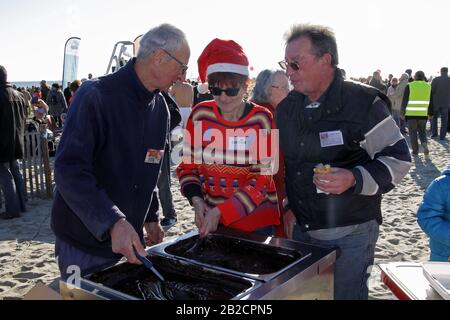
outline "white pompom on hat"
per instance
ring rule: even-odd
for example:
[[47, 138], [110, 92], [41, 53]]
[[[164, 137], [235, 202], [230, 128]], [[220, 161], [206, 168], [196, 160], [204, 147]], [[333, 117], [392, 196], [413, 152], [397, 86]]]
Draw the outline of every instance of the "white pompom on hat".
[[200, 94], [205, 94], [207, 93], [209, 89], [208, 87], [208, 83], [200, 83], [202, 84], [198, 84], [197, 89]]
[[[232, 40], [224, 40], [216, 38], [207, 45], [198, 59], [198, 71], [201, 82], [205, 83], [208, 75], [217, 72], [229, 72], [249, 76], [249, 63], [247, 57], [243, 51], [242, 47], [239, 44]], [[200, 84], [198, 90], [200, 91]]]

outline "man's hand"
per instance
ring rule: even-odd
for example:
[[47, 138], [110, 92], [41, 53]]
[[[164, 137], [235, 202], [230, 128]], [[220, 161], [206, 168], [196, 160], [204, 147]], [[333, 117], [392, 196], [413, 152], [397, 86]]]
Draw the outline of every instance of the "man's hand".
[[331, 173], [325, 174], [314, 174], [313, 178], [313, 182], [317, 188], [324, 192], [332, 194], [340, 194], [344, 192], [353, 186], [355, 182], [355, 178], [350, 170], [339, 168], [335, 168], [331, 167]]
[[141, 256], [145, 256], [147, 255], [142, 245], [138, 235], [134, 229], [132, 225], [123, 218], [116, 222], [110, 230], [111, 239], [112, 245], [112, 251], [115, 253], [119, 253], [123, 255], [127, 258], [128, 262], [134, 264], [142, 264], [136, 257], [134, 253], [133, 246]]
[[405, 120], [405, 115], [400, 115], [400, 119]]
[[204, 237], [208, 235], [211, 231], [212, 232], [216, 231], [220, 220], [221, 216], [220, 210], [216, 207], [212, 209], [207, 211], [205, 214], [204, 220], [202, 225], [200, 229], [199, 228], [200, 237]]
[[192, 199], [192, 203], [194, 208], [195, 216], [195, 224], [199, 230], [200, 229], [201, 229], [203, 225], [207, 208], [206, 204], [202, 198], [195, 196]]
[[293, 239], [293, 233], [294, 227], [296, 224], [296, 218], [292, 211], [291, 210], [287, 210], [284, 215], [283, 218], [283, 225], [284, 231], [288, 239]]
[[164, 232], [159, 222], [146, 222], [144, 225], [145, 230], [147, 235], [145, 239], [146, 243], [147, 246], [151, 246], [159, 243], [163, 241], [164, 236]]

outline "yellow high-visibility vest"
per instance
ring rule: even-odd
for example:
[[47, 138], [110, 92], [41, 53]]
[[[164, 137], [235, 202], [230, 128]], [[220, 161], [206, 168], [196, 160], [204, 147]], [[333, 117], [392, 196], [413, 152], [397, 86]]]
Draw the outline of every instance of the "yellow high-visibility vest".
[[431, 85], [425, 81], [417, 80], [409, 83], [409, 97], [405, 115], [408, 116], [414, 116], [427, 117], [428, 113], [428, 108], [430, 103]]

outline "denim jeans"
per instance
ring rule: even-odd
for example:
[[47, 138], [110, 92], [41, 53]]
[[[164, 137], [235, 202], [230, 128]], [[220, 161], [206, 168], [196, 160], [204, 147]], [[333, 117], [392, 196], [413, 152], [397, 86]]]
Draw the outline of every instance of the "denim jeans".
[[406, 129], [406, 121], [403, 119], [401, 119], [401, 111], [399, 110], [392, 110], [392, 115], [397, 125], [400, 129], [402, 133], [405, 133]]
[[439, 111], [435, 112], [432, 118], [432, 123], [431, 128], [433, 137], [438, 135], [438, 118], [440, 115], [441, 121], [441, 126], [439, 132], [439, 139], [443, 140], [445, 138], [447, 130], [448, 120], [448, 115], [449, 109], [447, 108], [439, 108]]
[[412, 152], [417, 154], [419, 150], [418, 139], [417, 141], [418, 135], [421, 142], [422, 146], [427, 145], [427, 140], [426, 127], [427, 119], [408, 119], [408, 126], [409, 132], [412, 151]]
[[369, 268], [374, 262], [374, 252], [379, 233], [379, 226], [376, 220], [371, 221], [361, 224], [351, 233], [339, 239], [331, 240], [318, 240], [310, 237], [307, 232], [302, 232], [298, 226], [295, 226], [293, 236], [294, 240], [329, 248], [340, 247], [340, 255], [337, 259], [335, 267], [334, 280], [334, 300], [368, 300], [368, 290], [367, 281], [370, 275], [368, 272]]
[[170, 175], [170, 154], [166, 148], [166, 152], [164, 152], [163, 161], [160, 175], [158, 179], [157, 185], [158, 189], [158, 195], [161, 205], [163, 214], [165, 218], [176, 218], [176, 213], [174, 207], [171, 189], [170, 188], [171, 184]]
[[18, 160], [12, 160], [14, 161], [0, 163], [0, 186], [3, 192], [5, 200], [5, 206], [7, 214], [16, 215], [20, 215], [20, 212], [26, 212], [25, 199], [25, 192], [23, 178], [19, 168]]

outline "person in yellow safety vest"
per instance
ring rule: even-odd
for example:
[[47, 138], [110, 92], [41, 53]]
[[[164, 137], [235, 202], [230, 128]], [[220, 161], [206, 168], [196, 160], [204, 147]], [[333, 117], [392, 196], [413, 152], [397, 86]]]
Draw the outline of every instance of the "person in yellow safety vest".
[[427, 158], [429, 151], [427, 143], [426, 126], [428, 118], [428, 109], [430, 102], [431, 86], [428, 82], [423, 71], [417, 71], [414, 76], [414, 81], [409, 83], [405, 89], [401, 110], [403, 120], [406, 116], [408, 126], [412, 151], [413, 155], [417, 156], [419, 151], [417, 136], [418, 134], [423, 150], [424, 154]]

